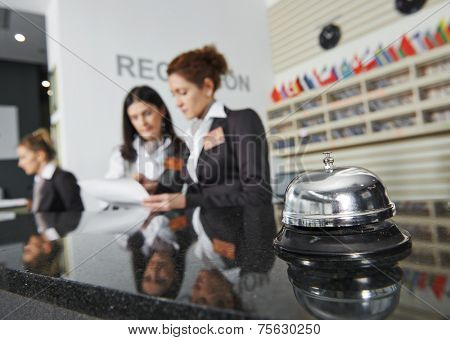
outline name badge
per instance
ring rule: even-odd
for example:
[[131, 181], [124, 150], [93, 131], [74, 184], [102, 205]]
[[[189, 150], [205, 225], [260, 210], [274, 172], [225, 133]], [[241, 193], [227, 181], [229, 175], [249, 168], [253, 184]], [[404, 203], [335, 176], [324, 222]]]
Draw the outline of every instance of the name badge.
[[225, 142], [225, 137], [224, 132], [222, 127], [219, 127], [215, 129], [210, 131], [204, 138], [204, 143], [203, 145], [205, 150], [208, 150]]
[[183, 229], [188, 225], [188, 221], [186, 216], [184, 215], [176, 217], [170, 219], [169, 225], [170, 229], [174, 231], [178, 231]]
[[230, 260], [235, 260], [236, 255], [235, 254], [236, 246], [232, 243], [231, 243], [221, 240], [214, 238], [213, 241], [213, 250], [220, 255]]
[[180, 171], [182, 170], [184, 163], [183, 159], [175, 157], [167, 157], [164, 162], [164, 168], [169, 170]]

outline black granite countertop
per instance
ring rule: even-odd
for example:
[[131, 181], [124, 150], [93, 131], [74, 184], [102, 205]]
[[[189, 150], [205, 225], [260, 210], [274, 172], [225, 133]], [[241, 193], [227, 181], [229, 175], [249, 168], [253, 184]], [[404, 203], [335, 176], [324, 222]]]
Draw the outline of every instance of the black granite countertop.
[[[403, 250], [401, 255], [390, 252], [378, 258], [376, 263], [361, 265], [350, 264], [332, 258], [322, 257], [319, 262], [327, 264], [323, 266], [304, 256], [299, 261], [296, 254], [283, 255], [275, 252], [272, 242], [280, 227], [280, 206], [257, 207], [218, 209], [201, 215], [201, 228], [193, 222], [192, 211], [186, 215], [160, 216], [148, 216], [146, 209], [134, 209], [96, 212], [53, 214], [21, 214], [0, 213], [0, 289], [12, 293], [96, 318], [115, 319], [235, 319], [239, 318], [306, 319], [316, 318], [347, 319], [351, 318], [370, 319], [382, 318], [399, 319], [444, 319], [450, 316], [450, 282], [450, 219], [445, 215], [436, 217], [399, 214], [392, 220], [412, 235], [412, 252]], [[0, 317], [6, 318], [13, 313], [20, 318], [20, 309], [27, 305], [18, 305]]]

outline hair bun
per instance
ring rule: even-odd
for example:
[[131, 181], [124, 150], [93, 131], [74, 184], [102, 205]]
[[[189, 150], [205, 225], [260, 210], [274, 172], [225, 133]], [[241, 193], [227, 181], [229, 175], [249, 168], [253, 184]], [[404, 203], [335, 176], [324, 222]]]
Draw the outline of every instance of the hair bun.
[[221, 76], [226, 74], [228, 71], [228, 66], [225, 57], [218, 51], [214, 45], [205, 45], [204, 47], [188, 51], [181, 54], [174, 58], [169, 64], [167, 69], [167, 73], [169, 76], [174, 73], [177, 73], [189, 81], [195, 83], [198, 87], [202, 87], [206, 78], [210, 78], [214, 84], [214, 90], [216, 90], [220, 87], [221, 81]]
[[56, 152], [51, 138], [49, 132], [44, 128], [40, 128], [29, 134], [23, 137], [19, 145], [23, 146], [33, 151], [37, 151], [41, 150], [45, 152], [47, 156], [49, 161], [53, 160], [56, 156]]
[[197, 50], [197, 53], [201, 56], [204, 61], [212, 66], [215, 70], [217, 74], [223, 75], [227, 73], [228, 71], [228, 66], [226, 61], [223, 55], [219, 52], [218, 51], [214, 45], [205, 45], [204, 47]]
[[32, 136], [48, 145], [48, 146], [53, 148], [53, 143], [49, 133], [46, 128], [40, 128], [32, 132]]

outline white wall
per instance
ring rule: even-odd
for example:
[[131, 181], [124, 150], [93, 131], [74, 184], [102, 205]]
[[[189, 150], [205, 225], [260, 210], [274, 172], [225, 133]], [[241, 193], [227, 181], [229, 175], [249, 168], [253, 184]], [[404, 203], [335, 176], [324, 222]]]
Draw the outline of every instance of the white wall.
[[[183, 130], [189, 125], [176, 108], [165, 81], [159, 80], [155, 69], [158, 62], [168, 62], [180, 52], [212, 43], [224, 53], [233, 72], [249, 79], [249, 92], [244, 85], [240, 90], [220, 89], [216, 97], [231, 108], [251, 107], [257, 110], [264, 119], [273, 78], [271, 67], [265, 3], [259, 0], [230, 0], [226, 1], [214, 0], [171, 1], [143, 0], [96, 0], [58, 1], [52, 0], [47, 11], [47, 20], [49, 68], [57, 66], [58, 118], [62, 138], [59, 147], [62, 166], [75, 173], [79, 179], [104, 176], [111, 150], [121, 140], [121, 106], [127, 90], [136, 85], [147, 84], [156, 88], [168, 105], [175, 119], [175, 124]], [[154, 80], [134, 78], [128, 74], [118, 75], [116, 55], [131, 56], [136, 64], [138, 58], [152, 60], [153, 70], [143, 75], [153, 76]]]

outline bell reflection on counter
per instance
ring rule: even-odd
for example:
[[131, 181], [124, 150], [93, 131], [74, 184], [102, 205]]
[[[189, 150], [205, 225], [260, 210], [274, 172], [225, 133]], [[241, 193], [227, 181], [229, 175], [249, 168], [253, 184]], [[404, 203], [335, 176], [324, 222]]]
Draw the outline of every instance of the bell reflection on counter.
[[365, 169], [356, 167], [342, 168], [335, 168], [333, 159], [328, 151], [324, 160], [325, 169], [308, 172], [302, 172], [293, 179], [286, 189], [285, 202], [282, 221], [284, 225], [274, 241], [274, 247], [280, 251], [293, 253], [302, 256], [316, 256], [332, 266], [333, 261], [356, 263], [368, 265], [376, 263], [377, 259], [391, 253], [395, 263], [395, 254], [411, 249], [411, 238], [408, 232], [398, 228], [390, 219], [395, 213], [395, 205], [390, 201], [385, 188], [377, 176]]
[[[288, 275], [298, 302], [313, 316], [320, 319], [384, 319], [392, 313], [399, 303], [401, 287], [402, 270], [397, 266], [367, 269], [357, 268], [348, 268], [344, 271], [325, 269], [323, 270], [289, 264]], [[340, 264], [336, 264], [338, 269]]]

